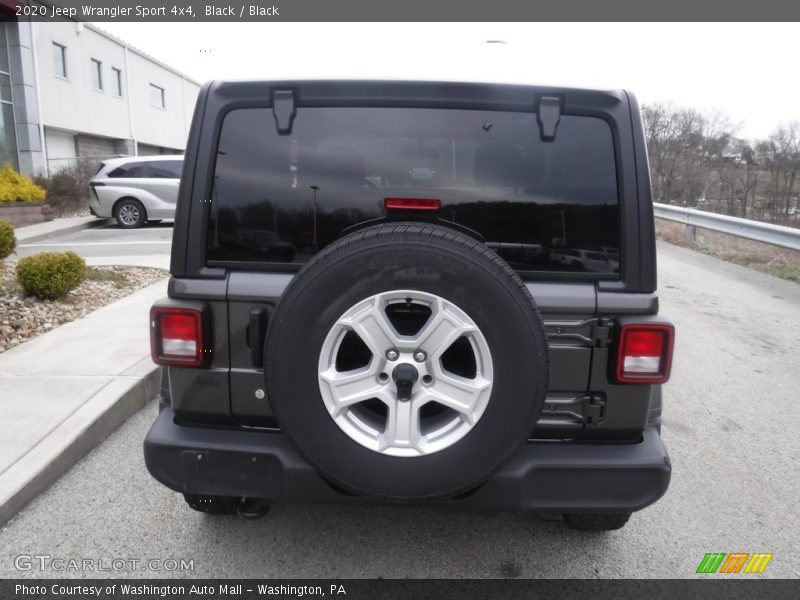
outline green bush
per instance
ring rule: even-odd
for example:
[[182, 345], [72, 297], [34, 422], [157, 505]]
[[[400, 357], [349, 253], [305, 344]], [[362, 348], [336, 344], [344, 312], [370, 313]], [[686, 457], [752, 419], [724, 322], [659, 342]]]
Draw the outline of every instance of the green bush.
[[23, 258], [18, 261], [16, 268], [17, 280], [27, 295], [33, 295], [43, 299], [60, 299], [86, 279], [87, 269], [85, 260], [72, 251], [67, 252], [46, 252]]
[[13, 226], [6, 221], [0, 220], [0, 261], [13, 253], [16, 247], [16, 239]]
[[0, 170], [0, 203], [7, 202], [21, 201], [28, 202], [43, 201], [46, 196], [46, 190], [42, 187], [36, 184], [28, 177], [16, 172], [7, 161]]

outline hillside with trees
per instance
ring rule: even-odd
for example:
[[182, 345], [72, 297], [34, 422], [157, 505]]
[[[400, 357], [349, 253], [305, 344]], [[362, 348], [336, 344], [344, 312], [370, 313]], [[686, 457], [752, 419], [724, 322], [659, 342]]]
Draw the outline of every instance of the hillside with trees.
[[800, 122], [794, 121], [779, 125], [767, 139], [747, 140], [737, 135], [741, 127], [721, 112], [704, 112], [671, 104], [653, 104], [643, 106], [654, 201], [800, 228]]

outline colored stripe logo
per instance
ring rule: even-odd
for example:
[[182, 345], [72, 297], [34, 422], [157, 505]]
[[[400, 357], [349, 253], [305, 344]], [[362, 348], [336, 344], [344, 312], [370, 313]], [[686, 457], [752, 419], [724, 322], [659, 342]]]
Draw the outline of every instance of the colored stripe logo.
[[727, 574], [750, 573], [763, 573], [773, 556], [773, 553], [706, 553], [697, 568], [695, 573], [706, 574], [712, 574], [716, 573]]

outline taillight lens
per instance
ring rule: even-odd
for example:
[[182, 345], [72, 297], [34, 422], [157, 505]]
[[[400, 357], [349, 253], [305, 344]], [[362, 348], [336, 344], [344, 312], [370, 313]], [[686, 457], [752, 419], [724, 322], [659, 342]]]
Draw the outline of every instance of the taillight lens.
[[674, 338], [674, 326], [667, 324], [625, 324], [620, 329], [616, 367], [616, 380], [621, 383], [664, 383], [669, 379], [671, 366]]
[[200, 366], [204, 362], [203, 323], [201, 311], [197, 309], [165, 307], [153, 307], [150, 314], [151, 338], [151, 353], [154, 362], [160, 365], [194, 367]]

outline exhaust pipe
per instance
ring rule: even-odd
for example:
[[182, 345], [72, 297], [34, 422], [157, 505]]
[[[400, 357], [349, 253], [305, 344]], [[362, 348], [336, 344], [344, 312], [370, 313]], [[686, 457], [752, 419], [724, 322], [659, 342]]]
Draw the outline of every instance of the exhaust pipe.
[[252, 520], [260, 518], [266, 515], [270, 511], [270, 506], [266, 500], [257, 498], [243, 498], [239, 504], [238, 509], [238, 513], [241, 517]]

